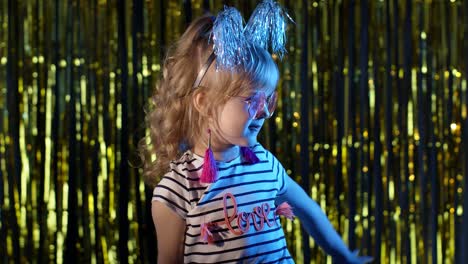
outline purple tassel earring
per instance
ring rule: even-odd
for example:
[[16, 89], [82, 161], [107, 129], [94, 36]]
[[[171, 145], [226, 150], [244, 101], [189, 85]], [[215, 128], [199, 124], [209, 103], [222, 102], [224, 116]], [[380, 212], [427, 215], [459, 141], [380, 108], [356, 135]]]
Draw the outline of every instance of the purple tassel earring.
[[208, 147], [205, 153], [204, 160], [201, 177], [200, 176], [200, 181], [203, 183], [212, 183], [216, 180], [217, 176], [217, 170], [216, 163], [211, 147], [211, 131], [209, 128], [208, 132], [209, 136], [208, 145]]
[[241, 152], [243, 160], [249, 164], [254, 164], [259, 162], [260, 161], [259, 159], [252, 150], [248, 147], [241, 147]]

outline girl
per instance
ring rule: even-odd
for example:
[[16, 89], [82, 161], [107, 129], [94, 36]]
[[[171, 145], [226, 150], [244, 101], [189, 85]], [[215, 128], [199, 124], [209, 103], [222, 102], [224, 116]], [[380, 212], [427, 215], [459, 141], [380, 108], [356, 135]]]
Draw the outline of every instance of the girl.
[[[320, 208], [286, 173], [279, 161], [257, 141], [257, 136], [265, 120], [272, 116], [276, 103], [276, 87], [279, 77], [277, 66], [263, 44], [255, 41], [253, 37], [244, 37], [244, 32], [259, 30], [271, 30], [272, 23], [259, 27], [257, 22], [266, 18], [258, 15], [279, 7], [273, 1], [265, 1], [269, 9], [256, 10], [253, 16], [258, 18], [248, 22], [246, 30], [235, 28], [240, 16], [236, 9], [227, 8], [215, 18], [206, 16], [193, 22], [168, 54], [163, 69], [163, 75], [153, 97], [154, 108], [147, 117], [150, 128], [151, 144], [145, 147], [146, 154], [155, 154], [156, 160], [144, 166], [146, 183], [156, 184], [159, 175], [164, 175], [154, 189], [152, 207], [152, 215], [156, 230], [158, 245], [158, 263], [294, 263], [288, 251], [279, 218], [280, 214], [291, 219], [297, 215], [308, 232], [324, 250], [340, 263], [363, 263], [370, 260], [366, 257], [360, 257], [349, 251]], [[255, 24], [258, 28], [248, 27]], [[235, 47], [229, 51], [229, 45]]]

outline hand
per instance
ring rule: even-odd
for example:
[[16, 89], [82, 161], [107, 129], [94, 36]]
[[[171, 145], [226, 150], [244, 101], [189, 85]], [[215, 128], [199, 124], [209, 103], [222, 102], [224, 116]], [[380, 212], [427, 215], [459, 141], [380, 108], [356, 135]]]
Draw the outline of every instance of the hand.
[[343, 255], [337, 256], [336, 255], [333, 259], [333, 263], [340, 264], [359, 264], [368, 263], [373, 261], [373, 257], [367, 256], [359, 256], [359, 250], [355, 250], [351, 252], [347, 251], [349, 252], [344, 256]]
[[359, 256], [359, 250], [354, 250], [347, 258], [345, 263], [354, 264], [369, 263], [373, 261], [373, 257], [369, 256]]

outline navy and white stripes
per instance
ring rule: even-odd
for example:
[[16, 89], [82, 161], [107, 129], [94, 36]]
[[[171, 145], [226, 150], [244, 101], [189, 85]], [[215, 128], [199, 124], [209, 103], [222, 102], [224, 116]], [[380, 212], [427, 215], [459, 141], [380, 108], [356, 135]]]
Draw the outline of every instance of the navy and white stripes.
[[[217, 162], [218, 170], [218, 179], [213, 183], [202, 183], [198, 180], [200, 176], [203, 163], [203, 158], [188, 151], [177, 161], [171, 163], [171, 169], [163, 178], [154, 190], [153, 201], [161, 202], [176, 212], [186, 223], [186, 227], [184, 247], [184, 263], [294, 263], [287, 249], [283, 231], [278, 218], [275, 214], [275, 199], [284, 192], [287, 187], [285, 183], [286, 172], [276, 158], [259, 144], [252, 148], [261, 161], [255, 164], [247, 164], [239, 157], [229, 162]], [[201, 226], [208, 223], [212, 226], [211, 232], [213, 236], [212, 243], [208, 243], [200, 240]]]

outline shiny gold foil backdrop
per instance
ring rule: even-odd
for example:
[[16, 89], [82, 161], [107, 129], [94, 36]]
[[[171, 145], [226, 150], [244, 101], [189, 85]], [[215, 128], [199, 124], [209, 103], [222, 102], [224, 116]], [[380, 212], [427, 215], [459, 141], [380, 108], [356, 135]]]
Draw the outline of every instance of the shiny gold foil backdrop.
[[[279, 64], [281, 72], [279, 110], [264, 129], [261, 140], [276, 154], [290, 173], [321, 206], [349, 245], [383, 263], [464, 263], [468, 256], [468, 201], [466, 176], [468, 160], [467, 78], [468, 44], [468, 3], [460, 0], [404, 1], [281, 1], [296, 22], [288, 28], [288, 55]], [[151, 190], [143, 185], [135, 151], [138, 140], [145, 135], [144, 110], [155, 81], [159, 77], [164, 50], [180, 36], [189, 21], [207, 11], [215, 13], [225, 4], [235, 5], [247, 19], [258, 1], [86, 0], [47, 1], [33, 0], [4, 0], [0, 5], [0, 263], [117, 263], [150, 263], [156, 260], [156, 243], [149, 210]], [[330, 259], [303, 232], [298, 221], [284, 223], [290, 250], [297, 263], [330, 263]]]

